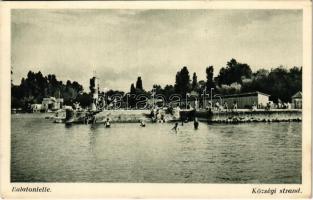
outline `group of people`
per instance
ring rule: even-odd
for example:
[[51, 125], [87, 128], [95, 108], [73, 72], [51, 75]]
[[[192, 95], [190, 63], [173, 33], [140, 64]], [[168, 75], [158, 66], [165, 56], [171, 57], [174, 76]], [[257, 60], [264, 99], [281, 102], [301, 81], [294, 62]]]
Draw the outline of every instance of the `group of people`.
[[284, 103], [279, 100], [278, 103], [274, 104], [276, 103], [271, 102], [271, 101], [266, 104], [265, 109], [265, 110], [276, 109], [291, 109], [292, 105], [291, 107], [291, 103], [287, 102], [288, 103]]
[[153, 122], [157, 122], [162, 123], [166, 121], [165, 118], [165, 113], [160, 111], [159, 109], [152, 109], [150, 115], [151, 118]]
[[[194, 129], [197, 130], [199, 126], [199, 122], [197, 118], [195, 118], [194, 121]], [[175, 124], [173, 128], [171, 129], [174, 130], [176, 132], [179, 130], [178, 125], [179, 127], [179, 123], [177, 122], [175, 122]], [[146, 125], [143, 119], [142, 121], [141, 119], [140, 123], [140, 127], [146, 127]], [[182, 127], [184, 123], [182, 120]]]
[[[238, 109], [238, 105], [236, 101], [235, 100], [230, 108], [229, 107], [229, 106], [227, 102], [224, 102], [223, 106], [222, 104], [220, 104], [217, 100], [213, 105], [213, 107], [212, 105], [213, 110], [220, 111], [224, 111], [222, 110], [229, 111], [229, 109], [233, 109], [231, 110], [236, 111]], [[209, 104], [211, 105], [211, 101]], [[209, 109], [209, 107], [206, 108]]]

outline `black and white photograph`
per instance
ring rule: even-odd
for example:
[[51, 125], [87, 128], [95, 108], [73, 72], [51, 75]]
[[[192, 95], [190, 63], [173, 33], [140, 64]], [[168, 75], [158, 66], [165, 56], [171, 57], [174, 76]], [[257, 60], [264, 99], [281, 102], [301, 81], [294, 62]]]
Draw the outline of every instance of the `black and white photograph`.
[[[12, 193], [37, 192], [38, 188], [22, 186], [23, 184], [76, 183], [134, 183], [227, 185], [231, 184], [258, 185], [277, 184], [286, 186], [278, 188], [266, 186], [253, 188], [246, 192], [251, 194], [286, 195], [303, 195], [304, 180], [311, 163], [303, 161], [305, 145], [312, 145], [308, 139], [304, 144], [304, 137], [311, 139], [311, 130], [306, 129], [304, 110], [311, 115], [311, 93], [305, 93], [312, 88], [305, 80], [310, 77], [311, 66], [305, 66], [304, 21], [304, 10], [287, 8], [247, 9], [184, 8], [170, 9], [155, 7], [137, 7], [130, 9], [123, 5], [119, 8], [10, 8], [10, 47], [9, 68], [10, 72], [9, 123], [9, 183], [21, 185], [9, 188]], [[54, 188], [42, 187], [44, 193]]]

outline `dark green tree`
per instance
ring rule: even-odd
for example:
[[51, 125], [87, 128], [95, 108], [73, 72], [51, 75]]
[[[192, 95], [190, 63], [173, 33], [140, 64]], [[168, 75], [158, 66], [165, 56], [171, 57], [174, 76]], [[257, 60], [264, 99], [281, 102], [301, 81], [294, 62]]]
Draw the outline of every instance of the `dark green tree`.
[[136, 89], [140, 91], [143, 91], [143, 86], [141, 77], [138, 77], [136, 83]]
[[153, 90], [154, 90], [156, 94], [163, 94], [164, 92], [164, 91], [160, 85], [154, 84], [153, 86]]
[[293, 79], [292, 76], [298, 73], [293, 74], [294, 70], [296, 71], [298, 70], [294, 69], [290, 70], [292, 71], [291, 73], [285, 68], [281, 66], [279, 67], [271, 70], [268, 76], [267, 87], [268, 88], [270, 88], [271, 99], [275, 102], [279, 101], [277, 100], [279, 99], [284, 102], [290, 102], [291, 100], [291, 96], [298, 91], [301, 90], [302, 86], [301, 81], [302, 83], [302, 76], [297, 77], [299, 78]]
[[195, 72], [193, 74], [192, 81], [192, 85], [191, 86], [192, 90], [197, 91], [198, 89], [198, 85], [197, 76]]
[[180, 76], [181, 72], [179, 70], [176, 74], [175, 81], [175, 86], [174, 84], [175, 91], [176, 93], [180, 93], [181, 91], [181, 74]]
[[252, 74], [252, 70], [251, 70], [249, 65], [245, 64], [239, 63], [234, 59], [231, 59], [227, 64], [226, 68], [222, 67], [219, 73], [219, 74], [216, 79], [219, 85], [220, 85], [224, 84], [229, 85], [236, 82], [241, 84], [243, 79], [246, 78], [251, 78]]
[[58, 81], [55, 75], [48, 74], [45, 78], [40, 71], [36, 73], [29, 71], [26, 78], [22, 78], [20, 85], [12, 85], [11, 89], [12, 93], [12, 107], [28, 109], [29, 104], [38, 103], [42, 102], [43, 98], [48, 97], [64, 98], [65, 102], [70, 103], [76, 98], [79, 93], [83, 91], [83, 87], [79, 83], [75, 82], [67, 81], [66, 85], [63, 84], [62, 81]]
[[168, 99], [169, 101], [169, 97], [175, 93], [175, 90], [173, 85], [166, 85], [163, 90], [163, 94], [165, 95], [167, 101]]
[[84, 93], [78, 95], [75, 100], [77, 103], [78, 101], [81, 107], [86, 108], [90, 106], [93, 100], [91, 95], [87, 93], [84, 92]]
[[93, 76], [90, 80], [90, 84], [89, 88], [91, 93], [94, 93], [96, 88], [95, 82], [96, 84], [96, 78], [94, 77]]
[[175, 86], [175, 91], [185, 97], [186, 93], [190, 92], [191, 88], [189, 72], [186, 66], [184, 66], [178, 73], [177, 71], [176, 77]]
[[130, 92], [131, 94], [135, 94], [136, 93], [136, 89], [133, 83], [132, 83], [130, 88]]
[[208, 92], [211, 88], [215, 88], [215, 84], [213, 80], [214, 72], [214, 67], [212, 66], [210, 66], [206, 68], [206, 87]]
[[134, 107], [136, 103], [136, 89], [133, 83], [132, 82], [130, 89], [130, 94], [128, 100], [128, 106], [130, 107]]

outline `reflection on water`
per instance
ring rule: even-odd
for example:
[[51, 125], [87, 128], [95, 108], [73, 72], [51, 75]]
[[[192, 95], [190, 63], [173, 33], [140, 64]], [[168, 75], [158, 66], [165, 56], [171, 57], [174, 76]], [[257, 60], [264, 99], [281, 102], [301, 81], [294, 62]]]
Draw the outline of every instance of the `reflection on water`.
[[112, 124], [112, 128], [106, 128], [102, 125], [75, 125], [67, 127], [63, 124], [55, 124], [46, 119], [40, 114], [12, 115], [12, 137], [11, 182], [142, 182], [177, 183], [301, 183], [301, 123], [256, 123], [232, 125], [221, 124], [209, 125], [201, 122], [198, 130], [194, 130], [192, 122], [180, 127], [178, 132], [170, 131], [174, 124], [149, 124], [144, 128], [136, 124]]

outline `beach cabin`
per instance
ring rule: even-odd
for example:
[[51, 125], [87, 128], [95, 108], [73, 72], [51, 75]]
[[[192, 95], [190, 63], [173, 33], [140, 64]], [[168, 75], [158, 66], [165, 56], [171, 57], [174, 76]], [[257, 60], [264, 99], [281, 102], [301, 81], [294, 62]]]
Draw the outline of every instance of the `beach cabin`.
[[266, 106], [269, 101], [269, 99], [270, 95], [256, 91], [256, 92], [243, 93], [227, 95], [222, 95], [218, 97], [215, 97], [211, 100], [213, 100], [213, 104], [214, 106], [217, 101], [220, 105], [224, 105], [226, 102], [228, 106], [228, 108], [232, 108], [234, 104], [237, 104], [237, 108], [240, 109], [251, 109], [253, 105], [257, 106], [258, 108], [262, 108]]
[[301, 109], [302, 107], [302, 92], [300, 91], [298, 92], [292, 96], [292, 104], [293, 108], [297, 109]]

